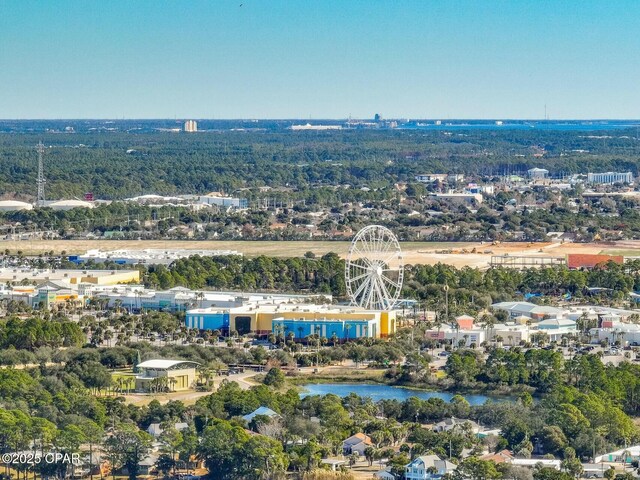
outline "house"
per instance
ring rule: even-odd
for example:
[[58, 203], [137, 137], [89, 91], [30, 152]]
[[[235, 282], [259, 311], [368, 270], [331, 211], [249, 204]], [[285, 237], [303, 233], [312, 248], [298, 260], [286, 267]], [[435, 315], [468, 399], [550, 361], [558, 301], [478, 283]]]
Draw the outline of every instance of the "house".
[[[148, 426], [147, 432], [154, 437], [159, 437], [164, 431], [160, 423], [153, 423]], [[174, 424], [175, 430], [180, 431], [185, 430], [189, 428], [188, 424], [183, 422], [179, 422]]]
[[380, 470], [374, 473], [373, 476], [374, 478], [384, 480], [395, 480], [396, 477], [392, 474], [390, 472], [388, 468], [383, 469], [385, 470]]
[[513, 458], [511, 462], [512, 465], [530, 468], [534, 468], [539, 465], [543, 467], [554, 468], [552, 469], [561, 470], [561, 460], [557, 459], [533, 458]]
[[258, 415], [267, 417], [271, 418], [280, 416], [278, 413], [267, 407], [261, 406], [251, 413], [247, 414], [242, 417], [245, 421], [250, 422]]
[[476, 434], [480, 431], [480, 427], [474, 421], [468, 420], [456, 419], [455, 417], [451, 417], [435, 424], [432, 429], [436, 432], [447, 432], [453, 430], [457, 428], [460, 429], [464, 428], [468, 425], [472, 432]]
[[416, 458], [410, 463], [405, 466], [405, 480], [432, 480], [439, 479], [446, 474], [455, 471], [456, 465], [446, 460], [442, 460], [436, 455], [424, 455]]
[[343, 454], [348, 455], [352, 453], [357, 453], [363, 455], [366, 448], [374, 445], [369, 436], [368, 436], [363, 433], [357, 433], [343, 441]]
[[481, 460], [488, 461], [492, 461], [497, 464], [502, 463], [511, 463], [514, 457], [512, 453], [508, 450], [505, 449], [495, 453], [489, 453], [484, 455], [480, 457]]

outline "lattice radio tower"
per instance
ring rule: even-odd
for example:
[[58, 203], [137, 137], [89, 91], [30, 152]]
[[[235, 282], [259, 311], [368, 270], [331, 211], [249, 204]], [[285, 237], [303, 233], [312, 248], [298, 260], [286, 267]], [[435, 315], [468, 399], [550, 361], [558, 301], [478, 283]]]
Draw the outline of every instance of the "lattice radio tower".
[[40, 141], [37, 147], [38, 157], [38, 166], [37, 189], [37, 201], [36, 205], [40, 207], [45, 206], [45, 194], [44, 189], [46, 181], [44, 175], [44, 152], [45, 152], [43, 143]]

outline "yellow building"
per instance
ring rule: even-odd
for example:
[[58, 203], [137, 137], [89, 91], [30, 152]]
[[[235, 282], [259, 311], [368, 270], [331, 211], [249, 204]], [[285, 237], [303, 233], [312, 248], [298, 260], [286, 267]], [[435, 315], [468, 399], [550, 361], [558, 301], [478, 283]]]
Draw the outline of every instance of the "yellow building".
[[328, 305], [302, 304], [254, 304], [235, 308], [229, 309], [229, 331], [235, 331], [242, 335], [249, 333], [256, 333], [260, 335], [268, 334], [272, 331], [274, 319], [320, 323], [330, 321], [348, 322], [353, 321], [373, 321], [375, 326], [373, 336], [377, 338], [383, 338], [396, 333], [396, 311], [372, 311], [360, 307]]
[[82, 283], [87, 283], [95, 285], [113, 285], [125, 283], [138, 283], [140, 279], [140, 274], [138, 270], [83, 270], [61, 269], [32, 269], [10, 268], [0, 268], [0, 283], [7, 283], [18, 284], [25, 281], [37, 284], [50, 281], [54, 282], [59, 281], [74, 285]]
[[196, 368], [199, 364], [197, 362], [181, 360], [174, 360], [156, 359], [142, 362], [135, 367], [139, 371], [136, 375], [136, 391], [141, 391], [145, 392], [152, 391], [182, 391], [194, 388], [196, 381]]

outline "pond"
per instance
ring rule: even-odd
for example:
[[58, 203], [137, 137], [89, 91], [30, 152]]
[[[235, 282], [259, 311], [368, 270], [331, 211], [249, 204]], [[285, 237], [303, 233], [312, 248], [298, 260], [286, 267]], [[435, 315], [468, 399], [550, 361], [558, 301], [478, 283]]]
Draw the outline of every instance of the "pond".
[[[432, 391], [418, 390], [381, 384], [345, 384], [341, 383], [335, 384], [325, 383], [327, 384], [307, 384], [302, 386], [303, 390], [300, 395], [302, 398], [312, 395], [319, 395], [334, 394], [344, 398], [352, 392], [362, 397], [370, 397], [373, 401], [377, 401], [385, 399], [394, 399], [402, 402], [411, 397], [417, 397], [424, 400], [431, 398], [439, 398], [447, 402], [457, 393]], [[512, 399], [506, 397], [494, 397], [478, 394], [460, 394], [472, 405], [481, 405], [490, 399], [496, 401], [508, 401]]]

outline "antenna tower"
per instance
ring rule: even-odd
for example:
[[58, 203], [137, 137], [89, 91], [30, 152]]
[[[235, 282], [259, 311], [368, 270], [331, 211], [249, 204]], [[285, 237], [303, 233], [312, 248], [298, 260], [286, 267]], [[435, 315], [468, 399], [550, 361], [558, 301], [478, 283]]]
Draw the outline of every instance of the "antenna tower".
[[46, 181], [44, 175], [44, 167], [43, 163], [44, 157], [44, 152], [45, 152], [43, 143], [40, 141], [37, 146], [38, 158], [38, 165], [37, 188], [37, 200], [36, 205], [40, 207], [45, 206], [45, 197], [44, 188]]

